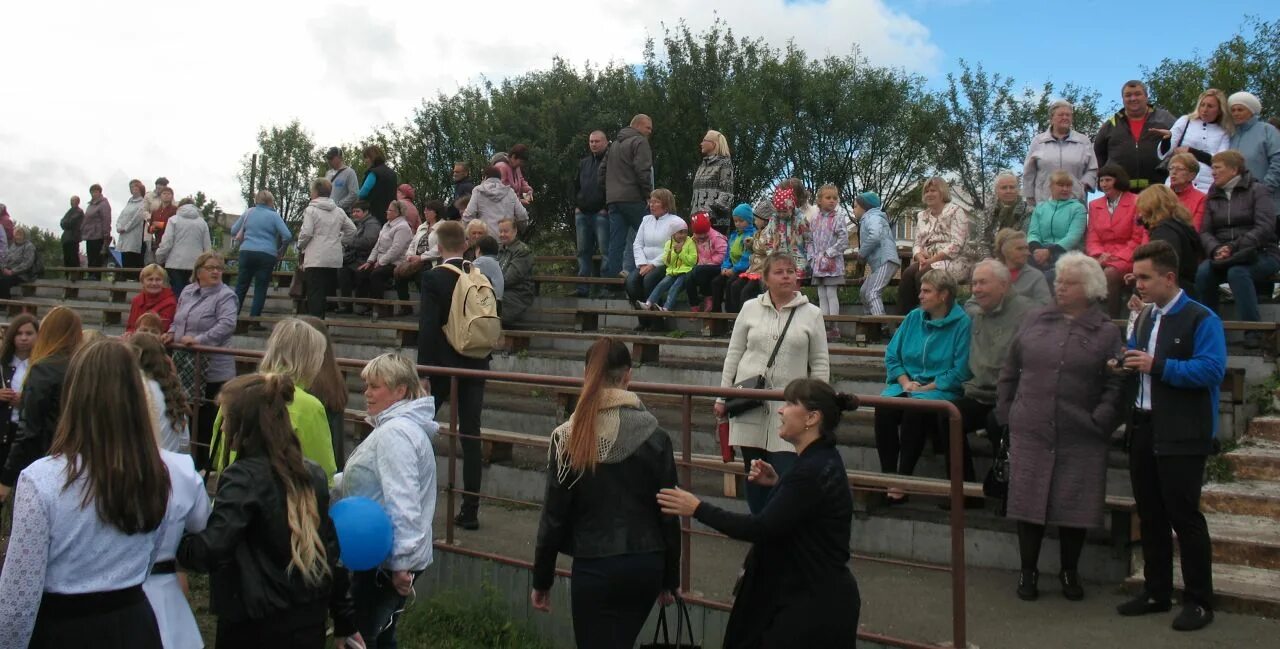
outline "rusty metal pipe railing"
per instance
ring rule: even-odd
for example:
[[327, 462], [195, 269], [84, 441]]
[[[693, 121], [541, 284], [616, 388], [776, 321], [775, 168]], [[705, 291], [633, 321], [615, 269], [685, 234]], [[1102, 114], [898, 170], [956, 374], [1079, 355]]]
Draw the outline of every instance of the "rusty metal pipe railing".
[[[952, 453], [950, 459], [950, 566], [952, 593], [952, 642], [955, 647], [966, 647], [966, 579], [964, 537], [965, 516], [963, 470], [963, 429], [961, 416], [955, 405], [946, 401], [893, 398], [859, 395], [860, 403], [874, 407], [928, 412], [946, 417]], [[454, 545], [454, 513], [456, 496], [460, 494], [536, 507], [539, 503], [475, 494], [457, 489], [458, 391], [458, 381], [465, 378], [486, 379], [556, 387], [582, 387], [582, 378], [449, 368], [417, 365], [419, 376], [441, 376], [450, 378], [449, 465], [446, 497], [449, 510], [446, 519], [446, 543], [450, 550], [520, 566], [531, 567], [530, 563], [474, 550], [465, 550]], [[692, 486], [692, 469], [712, 470], [692, 463], [692, 398], [697, 397], [737, 397], [775, 401], [782, 401], [782, 391], [634, 382], [628, 388], [637, 393], [675, 395], [681, 397], [681, 454], [677, 464], [681, 486], [687, 489]], [[691, 522], [686, 518], [681, 520], [681, 587], [688, 593], [691, 581], [691, 537], [711, 534], [690, 528]], [[264, 352], [194, 345], [180, 348], [200, 354], [226, 354], [239, 358], [260, 359]], [[859, 637], [892, 646], [910, 649], [931, 646], [859, 630]], [[726, 605], [686, 595], [688, 601], [726, 610]], [[363, 367], [367, 362], [362, 360], [338, 358], [338, 365], [349, 367]], [[900, 565], [938, 570], [936, 566], [896, 560]]]

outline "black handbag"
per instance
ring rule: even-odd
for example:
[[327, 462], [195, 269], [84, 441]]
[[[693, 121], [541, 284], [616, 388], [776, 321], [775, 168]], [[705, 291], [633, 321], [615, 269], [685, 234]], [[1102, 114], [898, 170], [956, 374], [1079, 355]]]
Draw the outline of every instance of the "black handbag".
[[[677, 620], [675, 638], [675, 643], [671, 642], [666, 615], [667, 605], [661, 608], [658, 616], [652, 643], [640, 645], [640, 649], [699, 649], [699, 645], [695, 644], [691, 620], [687, 605], [678, 595], [674, 605], [677, 609]], [[682, 636], [687, 636], [687, 642], [683, 641]]]
[[1190, 126], [1189, 121], [1187, 127], [1180, 136], [1177, 144], [1170, 149], [1170, 154], [1163, 158], [1157, 163], [1156, 168], [1158, 170], [1167, 172], [1169, 164], [1173, 155], [1172, 151], [1175, 149], [1180, 147], [1185, 139], [1186, 133]]
[[[774, 364], [781, 345], [784, 340], [797, 309], [793, 308], [776, 343], [765, 369], [765, 373], [745, 379], [733, 385], [734, 388], [755, 389], [766, 389], [770, 387], [766, 375]], [[725, 404], [728, 417], [735, 417], [764, 406], [764, 402], [759, 399], [735, 397], [727, 399]]]

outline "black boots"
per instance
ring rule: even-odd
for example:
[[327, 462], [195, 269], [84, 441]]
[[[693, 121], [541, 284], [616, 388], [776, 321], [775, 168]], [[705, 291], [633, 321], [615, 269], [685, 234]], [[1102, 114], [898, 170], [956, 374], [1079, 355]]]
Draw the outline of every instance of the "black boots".
[[1073, 570], [1063, 570], [1059, 576], [1063, 595], [1067, 600], [1074, 601], [1081, 601], [1084, 597], [1084, 591], [1080, 582], [1078, 572]]
[[1038, 599], [1038, 579], [1039, 575], [1038, 570], [1028, 571], [1024, 570], [1021, 572], [1017, 590], [1017, 594], [1019, 598], [1025, 601], [1033, 601]]

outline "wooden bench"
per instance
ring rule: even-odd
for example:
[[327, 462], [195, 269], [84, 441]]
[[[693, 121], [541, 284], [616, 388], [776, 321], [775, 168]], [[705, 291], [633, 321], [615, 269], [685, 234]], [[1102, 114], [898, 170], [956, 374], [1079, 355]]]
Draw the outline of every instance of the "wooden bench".
[[[95, 311], [101, 313], [101, 321], [104, 326], [121, 325], [132, 307], [128, 305], [104, 304], [97, 304], [93, 305], [72, 305], [68, 307], [78, 312]], [[5, 307], [9, 316], [12, 317], [21, 313], [29, 313], [35, 316], [39, 317], [41, 313], [45, 313], [57, 306], [68, 306], [58, 302], [49, 302], [30, 299], [26, 300], [0, 300], [0, 307]]]
[[[341, 328], [374, 331], [387, 331], [392, 332], [397, 336], [398, 344], [402, 347], [412, 347], [416, 346], [419, 324], [415, 322], [381, 321], [377, 322], [346, 318], [331, 318], [325, 319], [325, 324], [331, 331], [336, 328]], [[253, 323], [269, 327], [290, 316], [251, 316], [241, 315], [237, 321], [235, 333], [242, 335], [248, 333], [248, 326]]]
[[[141, 273], [142, 268], [110, 267], [81, 267], [47, 266], [46, 271], [63, 273], [69, 281], [80, 281], [86, 274], [111, 275], [110, 282], [131, 281], [137, 281], [137, 276]], [[286, 288], [290, 286], [294, 271], [273, 271], [272, 275], [279, 288]], [[234, 278], [237, 274], [237, 269], [226, 269], [223, 274], [224, 278]]]
[[131, 300], [132, 295], [140, 291], [141, 287], [135, 283], [125, 286], [114, 283], [95, 282], [91, 284], [81, 282], [49, 280], [39, 280], [23, 285], [25, 296], [33, 296], [38, 288], [62, 290], [62, 299], [67, 300], [80, 300], [80, 290], [108, 292], [109, 301], [116, 304], [127, 303]]
[[[673, 346], [723, 350], [727, 350], [729, 341], [723, 338], [695, 338], [637, 334], [609, 333], [609, 337], [632, 346], [632, 357], [638, 362], [651, 364], [659, 362], [659, 354], [662, 346]], [[506, 342], [504, 348], [510, 352], [528, 351], [531, 340], [535, 339], [550, 340], [577, 340], [585, 342], [592, 342], [607, 334], [587, 332], [576, 332], [545, 330], [507, 330], [502, 331]], [[830, 345], [829, 350], [830, 355], [871, 358], [883, 358], [884, 350], [836, 345]]]

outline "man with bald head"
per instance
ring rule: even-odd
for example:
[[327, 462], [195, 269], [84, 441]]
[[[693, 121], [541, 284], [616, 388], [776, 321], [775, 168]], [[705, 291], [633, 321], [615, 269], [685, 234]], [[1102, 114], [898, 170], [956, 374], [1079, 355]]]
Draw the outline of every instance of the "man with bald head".
[[[996, 419], [997, 381], [1013, 339], [1027, 313], [1038, 305], [1012, 290], [1012, 280], [1009, 270], [1001, 263], [993, 259], [988, 259], [976, 264], [971, 277], [972, 298], [964, 306], [971, 319], [969, 365], [973, 377], [963, 384], [964, 396], [955, 402], [962, 415], [965, 435], [985, 428], [993, 446], [993, 455], [999, 453], [1004, 428]], [[974, 481], [975, 477], [970, 448], [966, 437], [963, 448], [965, 481]], [[994, 493], [988, 488], [988, 495], [1003, 496], [999, 491]], [[949, 442], [944, 432], [942, 442]], [[987, 482], [989, 487], [993, 484], [989, 476]]]
[[[609, 229], [609, 221], [604, 188], [600, 183], [601, 167], [610, 143], [604, 131], [594, 130], [588, 137], [589, 154], [581, 159], [579, 173], [575, 181], [575, 219], [579, 277], [599, 277], [592, 259], [598, 248], [602, 256], [606, 254]], [[580, 284], [577, 289], [577, 296], [583, 298], [600, 294], [600, 290], [591, 290], [587, 284]]]
[[632, 118], [629, 126], [620, 130], [613, 144], [609, 146], [600, 167], [599, 184], [604, 188], [609, 220], [608, 247], [602, 276], [615, 277], [624, 271], [628, 274], [636, 269], [633, 255], [624, 254], [631, 249], [635, 233], [647, 211], [647, 201], [654, 188], [652, 150], [648, 141], [653, 131], [653, 120], [645, 114], [638, 114]]

